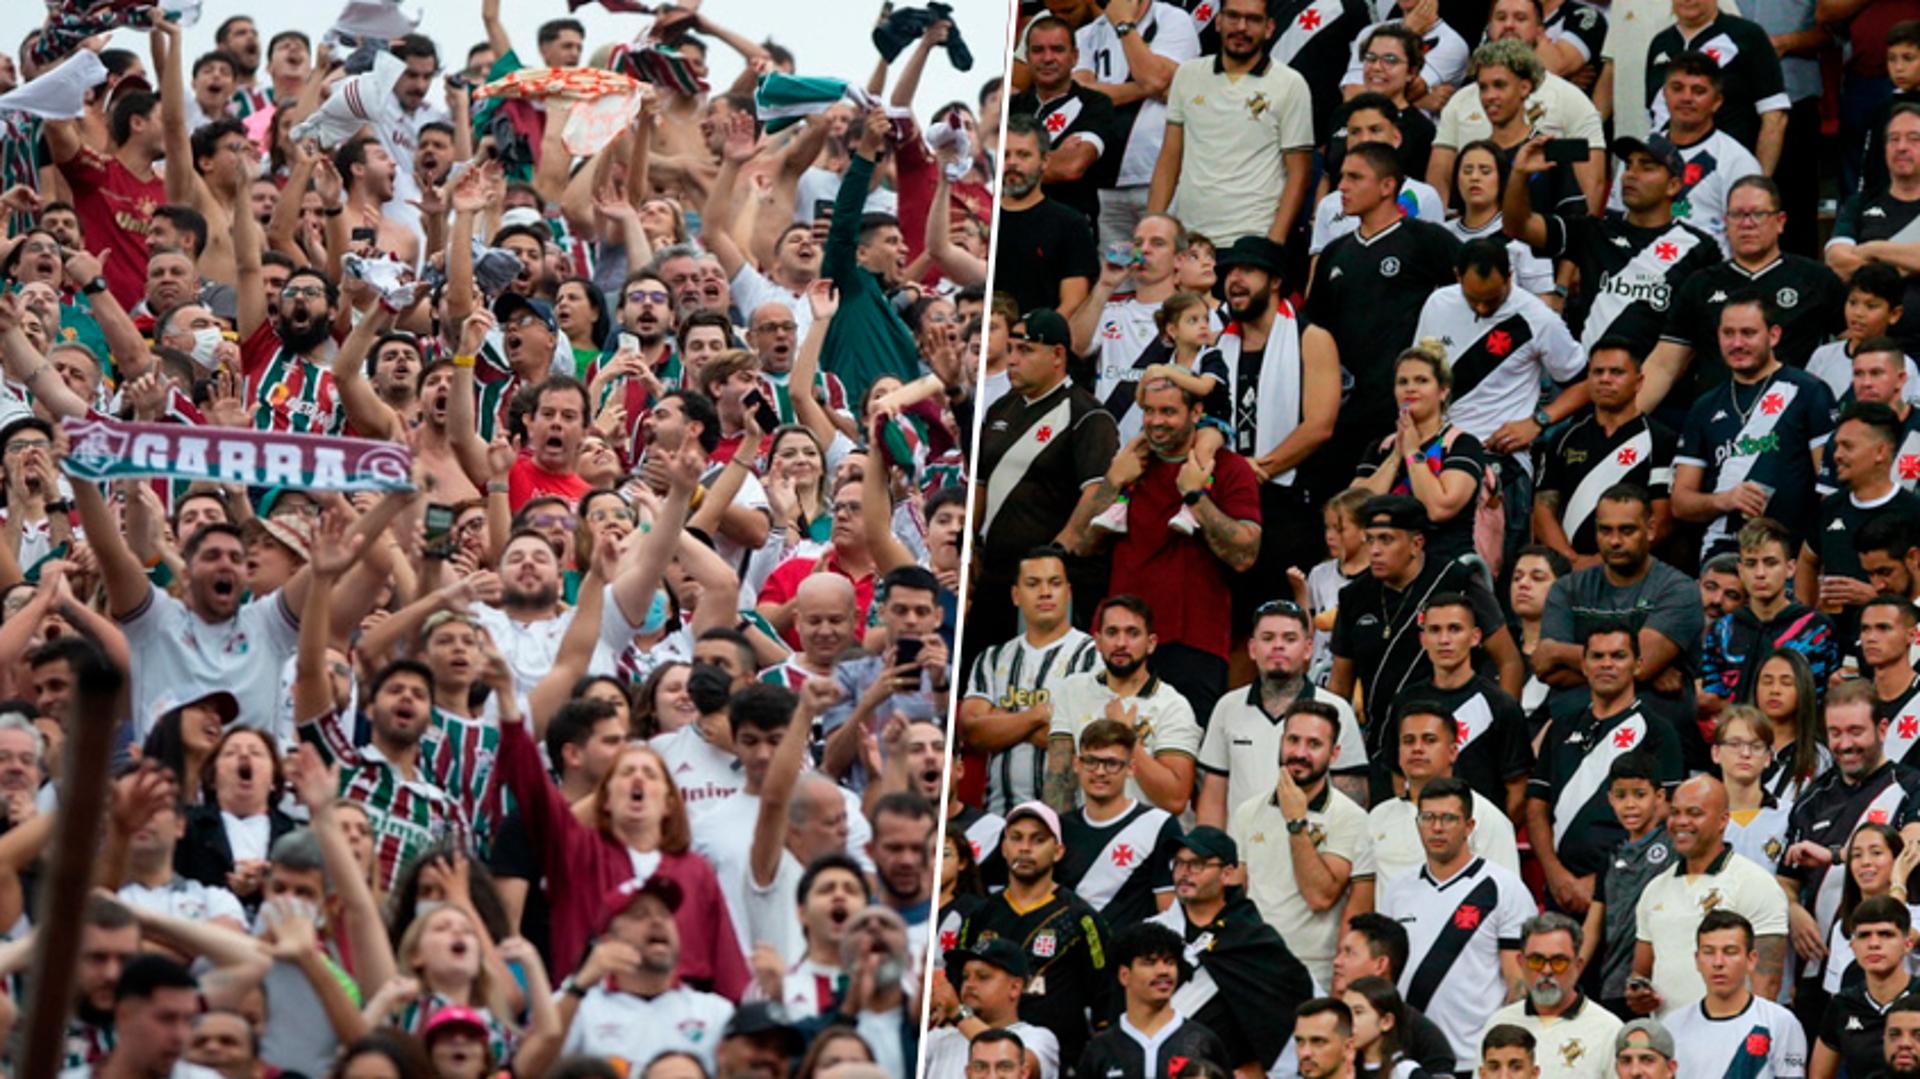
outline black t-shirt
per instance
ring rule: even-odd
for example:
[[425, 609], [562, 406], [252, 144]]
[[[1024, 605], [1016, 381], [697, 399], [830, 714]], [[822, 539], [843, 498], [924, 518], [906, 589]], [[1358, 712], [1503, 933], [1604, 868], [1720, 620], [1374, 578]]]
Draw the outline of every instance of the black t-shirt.
[[[1465, 505], [1449, 519], [1436, 523], [1427, 535], [1426, 547], [1428, 560], [1450, 561], [1474, 552], [1475, 513], [1480, 500], [1480, 486], [1484, 478], [1487, 455], [1478, 438], [1455, 429], [1450, 440], [1444, 430], [1422, 447], [1425, 468], [1437, 476], [1446, 471], [1458, 471], [1469, 477], [1474, 485], [1474, 492]], [[1372, 476], [1398, 454], [1397, 438], [1371, 441], [1354, 476], [1359, 480]], [[1410, 495], [1412, 491], [1404, 469], [1409, 467], [1403, 462], [1392, 493]]]
[[1847, 972], [1857, 980], [1852, 984], [1846, 984], [1829, 999], [1817, 1033], [1818, 1041], [1841, 1056], [1846, 1075], [1863, 1079], [1885, 1071], [1883, 1042], [1886, 1012], [1900, 1002], [1920, 999], [1920, 984], [1909, 981], [1908, 988], [1883, 1006], [1873, 1001], [1864, 984], [1864, 972], [1856, 965]]
[[1369, 238], [1356, 231], [1335, 239], [1320, 255], [1306, 309], [1307, 323], [1325, 329], [1337, 343], [1342, 370], [1354, 380], [1341, 409], [1338, 423], [1347, 437], [1362, 439], [1383, 438], [1394, 430], [1396, 407], [1392, 390], [1394, 361], [1413, 340], [1422, 306], [1430, 292], [1455, 283], [1453, 264], [1461, 242], [1442, 226], [1405, 217]]
[[542, 956], [550, 963], [550, 908], [543, 883], [545, 872], [541, 857], [527, 832], [522, 814], [517, 809], [503, 818], [491, 848], [488, 867], [494, 877], [521, 880], [529, 884], [518, 933], [536, 946]]
[[1865, 192], [1882, 192], [1886, 190], [1890, 180], [1886, 165], [1885, 148], [1885, 130], [1893, 108], [1901, 104], [1920, 104], [1920, 91], [1906, 91], [1895, 88], [1890, 98], [1878, 107], [1868, 127], [1867, 139], [1862, 161], [1861, 190]]
[[1070, 517], [1084, 486], [1103, 477], [1119, 447], [1114, 419], [1086, 392], [1065, 381], [1033, 403], [1013, 391], [998, 399], [983, 418], [977, 472], [991, 493], [998, 483], [1010, 484], [1006, 497], [996, 502], [989, 493], [979, 551], [984, 565], [1011, 577], [1019, 559], [1035, 547], [1053, 542]]
[[1074, 82], [1066, 93], [1043, 103], [1032, 88], [1013, 97], [1007, 106], [1011, 113], [1030, 115], [1040, 120], [1048, 133], [1051, 146], [1058, 147], [1068, 138], [1078, 135], [1093, 141], [1099, 148], [1099, 156], [1078, 179], [1045, 183], [1044, 192], [1049, 200], [1056, 200], [1081, 212], [1090, 223], [1097, 223], [1099, 209], [1098, 190], [1112, 184], [1127, 132], [1116, 127], [1115, 112], [1111, 99], [1105, 94]]
[[1103, 918], [1069, 889], [1057, 888], [1051, 899], [1024, 913], [1013, 908], [1004, 892], [994, 896], [965, 919], [960, 928], [957, 947], [970, 949], [976, 941], [993, 936], [1011, 941], [1025, 952], [1030, 974], [1019, 1007], [1019, 1019], [1049, 1029], [1058, 1039], [1062, 1060], [1077, 1059], [1094, 1029], [1106, 1027], [1114, 1011], [1113, 997], [1118, 985], [1106, 959], [1111, 937]]
[[1127, 926], [1159, 913], [1156, 894], [1172, 892], [1171, 862], [1183, 831], [1177, 818], [1151, 805], [1136, 802], [1130, 809], [1108, 822], [1090, 822], [1084, 808], [1061, 815], [1063, 849], [1055, 870], [1056, 879], [1097, 909], [1109, 925]]
[[1694, 350], [1688, 380], [1683, 380], [1668, 394], [1669, 401], [1686, 402], [1727, 381], [1729, 374], [1719, 349], [1717, 334], [1720, 310], [1730, 296], [1756, 290], [1773, 302], [1780, 318], [1781, 337], [1773, 352], [1784, 365], [1804, 369], [1813, 351], [1843, 329], [1846, 287], [1826, 265], [1801, 255], [1786, 254], [1755, 273], [1730, 260], [1708, 267], [1684, 282], [1668, 314], [1662, 338], [1683, 344]]
[[1543, 28], [1548, 39], [1570, 43], [1586, 56], [1584, 68], [1598, 68], [1603, 53], [1604, 43], [1608, 33], [1608, 20], [1606, 12], [1602, 8], [1576, 0], [1567, 0], [1546, 18]]
[[1489, 679], [1477, 675], [1460, 688], [1441, 689], [1428, 680], [1402, 689], [1380, 736], [1383, 755], [1375, 759], [1389, 766], [1394, 774], [1399, 774], [1397, 746], [1402, 703], [1416, 700], [1436, 703], [1456, 720], [1460, 731], [1452, 774], [1495, 805], [1506, 806], [1506, 781], [1529, 774], [1534, 760], [1524, 713], [1518, 701]]
[[1594, 514], [1601, 493], [1618, 482], [1633, 483], [1648, 489], [1656, 499], [1669, 498], [1674, 458], [1678, 447], [1678, 436], [1661, 422], [1639, 415], [1610, 434], [1603, 430], [1591, 408], [1578, 415], [1547, 449], [1538, 490], [1541, 496], [1550, 493], [1557, 499], [1560, 522], [1577, 554], [1598, 554]]
[[1630, 224], [1625, 218], [1546, 215], [1546, 243], [1533, 249], [1538, 256], [1571, 261], [1579, 271], [1580, 288], [1566, 310], [1568, 325], [1578, 331], [1582, 344], [1590, 349], [1603, 337], [1617, 335], [1633, 341], [1637, 355], [1650, 352], [1658, 342], [1669, 307], [1681, 286], [1694, 274], [1722, 261], [1718, 242], [1706, 233], [1678, 219], [1661, 226], [1645, 227]]
[[1060, 282], [1073, 276], [1087, 279], [1090, 288], [1099, 273], [1099, 261], [1093, 228], [1088, 218], [1064, 203], [1048, 198], [1023, 211], [1001, 207], [996, 246], [996, 290], [1013, 296], [1021, 312], [1060, 306]]
[[[1920, 521], [1920, 498], [1895, 485], [1885, 500], [1870, 506], [1857, 505], [1851, 492], [1843, 490], [1825, 498], [1819, 503], [1813, 531], [1806, 541], [1820, 557], [1820, 575], [1846, 577], [1867, 581], [1867, 576], [1853, 542], [1868, 522], [1881, 519], [1895, 519], [1910, 522]], [[1847, 606], [1832, 618], [1839, 640], [1851, 644], [1858, 635], [1859, 606]]]
[[1173, 1031], [1160, 1033], [1155, 1060], [1147, 1061], [1142, 1045], [1132, 1035], [1116, 1026], [1105, 1030], [1088, 1041], [1073, 1074], [1084, 1079], [1171, 1079], [1186, 1060], [1204, 1060], [1229, 1073], [1234, 1069], [1227, 1047], [1216, 1033], [1196, 1021], [1176, 1018], [1172, 1021], [1179, 1024]]
[[1767, 32], [1752, 21], [1722, 12], [1689, 39], [1674, 23], [1654, 36], [1648, 47], [1646, 67], [1647, 106], [1653, 109], [1664, 88], [1666, 68], [1672, 57], [1689, 50], [1704, 52], [1720, 64], [1722, 102], [1714, 118], [1717, 126], [1754, 151], [1760, 129], [1760, 108], [1787, 109], [1788, 103], [1779, 57]]
[[[1363, 574], [1342, 589], [1330, 646], [1334, 657], [1349, 659], [1370, 709], [1393, 702], [1405, 686], [1431, 678], [1432, 667], [1419, 641], [1418, 616], [1428, 597], [1453, 591], [1467, 595], [1474, 606], [1475, 621], [1485, 636], [1504, 628], [1504, 615], [1477, 572], [1458, 562], [1439, 564], [1429, 557], [1420, 572], [1404, 591], [1391, 589], [1371, 573]], [[1370, 760], [1385, 751], [1375, 745], [1376, 725], [1368, 725]]]

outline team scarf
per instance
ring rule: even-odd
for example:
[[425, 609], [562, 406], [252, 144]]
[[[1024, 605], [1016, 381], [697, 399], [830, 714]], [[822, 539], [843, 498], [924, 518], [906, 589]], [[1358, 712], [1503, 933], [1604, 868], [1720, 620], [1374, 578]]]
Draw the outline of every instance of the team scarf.
[[864, 108], [885, 107], [888, 116], [896, 121], [909, 120], [912, 115], [909, 109], [887, 106], [864, 89], [841, 79], [816, 76], [794, 76], [772, 71], [760, 81], [754, 92], [755, 114], [764, 122], [767, 133], [775, 133], [810, 116], [823, 113], [842, 100], [848, 100]]
[[412, 491], [410, 449], [383, 441], [221, 428], [193, 428], [175, 424], [133, 423], [89, 417], [65, 419], [62, 424], [73, 450], [59, 462], [66, 475], [95, 482], [135, 478], [167, 478], [313, 491]]

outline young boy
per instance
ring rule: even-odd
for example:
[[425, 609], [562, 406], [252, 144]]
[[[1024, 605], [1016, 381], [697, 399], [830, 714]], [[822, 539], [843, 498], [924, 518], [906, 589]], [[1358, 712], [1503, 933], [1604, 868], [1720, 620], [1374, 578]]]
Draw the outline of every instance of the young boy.
[[1889, 182], [1885, 154], [1885, 129], [1893, 107], [1904, 102], [1920, 102], [1920, 21], [1909, 20], [1895, 24], [1885, 37], [1885, 52], [1888, 75], [1895, 92], [1877, 110], [1869, 124], [1862, 169], [1862, 190], [1866, 192], [1885, 191]]
[[[1890, 264], [1875, 262], [1861, 267], [1850, 279], [1844, 309], [1845, 327], [1841, 338], [1818, 348], [1810, 355], [1806, 370], [1827, 384], [1835, 400], [1835, 416], [1853, 402], [1853, 359], [1862, 344], [1872, 338], [1885, 336], [1903, 315], [1902, 301], [1905, 285], [1901, 273]], [[1920, 370], [1909, 357], [1905, 362], [1907, 399], [1911, 402], [1920, 391]]]
[[1359, 513], [1361, 506], [1372, 493], [1360, 488], [1350, 488], [1330, 498], [1323, 508], [1324, 536], [1329, 557], [1302, 577], [1296, 570], [1289, 570], [1289, 578], [1297, 602], [1312, 614], [1314, 626], [1314, 651], [1309, 667], [1309, 679], [1316, 685], [1324, 686], [1332, 665], [1330, 647], [1331, 630], [1337, 615], [1339, 593], [1347, 584], [1368, 571], [1368, 560]]
[[1788, 548], [1792, 537], [1782, 525], [1768, 518], [1754, 518], [1739, 530], [1739, 574], [1746, 602], [1707, 627], [1702, 657], [1702, 712], [1713, 716], [1729, 702], [1751, 700], [1751, 684], [1768, 655], [1776, 648], [1790, 648], [1801, 653], [1812, 668], [1816, 685], [1824, 685], [1839, 659], [1833, 625], [1827, 616], [1788, 597], [1787, 588], [1797, 562]]
[[1767, 716], [1750, 705], [1735, 705], [1727, 708], [1713, 734], [1712, 756], [1721, 773], [1727, 794], [1730, 817], [1723, 836], [1734, 852], [1744, 856], [1771, 872], [1776, 871], [1785, 848], [1790, 804], [1782, 804], [1761, 782], [1772, 759], [1774, 728]]
[[1615, 759], [1608, 773], [1608, 802], [1628, 837], [1614, 849], [1607, 869], [1598, 877], [1584, 923], [1582, 961], [1601, 1005], [1618, 1016], [1631, 1014], [1625, 1003], [1635, 941], [1634, 911], [1643, 888], [1655, 875], [1673, 870], [1674, 854], [1665, 823], [1667, 799], [1658, 777], [1659, 765], [1650, 753], [1636, 750]]
[[1492, 1027], [1483, 1036], [1481, 1046], [1481, 1063], [1478, 1073], [1479, 1079], [1539, 1079], [1540, 1070], [1535, 1061], [1536, 1040], [1531, 1032], [1515, 1024], [1503, 1023]]

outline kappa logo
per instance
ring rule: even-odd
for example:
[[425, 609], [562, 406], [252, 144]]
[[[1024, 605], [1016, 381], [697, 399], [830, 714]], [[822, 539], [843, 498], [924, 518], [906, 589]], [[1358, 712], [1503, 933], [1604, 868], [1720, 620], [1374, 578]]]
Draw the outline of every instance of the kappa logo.
[[1631, 242], [1623, 236], [1615, 235], [1610, 238], [1612, 243], [1617, 247], [1626, 248], [1631, 248]]
[[1666, 64], [1670, 59], [1669, 54], [1663, 51], [1655, 56], [1652, 62], [1655, 65]]
[[1845, 524], [1842, 520], [1836, 519], [1829, 524], [1827, 531], [1848, 531]]
[[1728, 293], [1722, 289], [1716, 289], [1708, 298], [1708, 303], [1724, 303], [1728, 298]]
[[1729, 414], [1723, 409], [1715, 412], [1710, 419], [1710, 422], [1718, 422], [1727, 419]]
[[1340, 267], [1335, 267], [1329, 275], [1329, 280], [1340, 277], [1344, 274]]
[[1847, 1021], [1845, 1029], [1849, 1031], [1860, 1030], [1864, 1030], [1864, 1025], [1861, 1021], [1858, 1016], [1850, 1016]]
[[1861, 215], [1863, 218], [1872, 217], [1883, 218], [1887, 216], [1886, 212], [1882, 207], [1876, 206], [1871, 206], [1862, 211]]

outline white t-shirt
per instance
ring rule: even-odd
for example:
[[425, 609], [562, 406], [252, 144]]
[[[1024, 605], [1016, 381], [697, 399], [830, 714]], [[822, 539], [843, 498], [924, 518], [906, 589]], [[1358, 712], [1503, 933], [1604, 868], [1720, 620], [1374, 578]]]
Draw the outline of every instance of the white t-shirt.
[[181, 704], [219, 690], [232, 693], [240, 705], [237, 723], [266, 730], [274, 715], [281, 667], [297, 650], [298, 620], [279, 590], [241, 606], [233, 618], [221, 623], [209, 623], [190, 611], [184, 603], [158, 588], [150, 589], [148, 599], [120, 623], [131, 655], [131, 697], [136, 739], [144, 739], [158, 717], [154, 705], [163, 700]]
[[249, 920], [241, 903], [233, 893], [224, 887], [211, 886], [183, 877], [175, 877], [171, 882], [156, 888], [133, 882], [124, 883], [117, 893], [118, 898], [129, 905], [144, 910], [192, 922], [204, 922], [213, 918], [226, 917], [244, 927]]
[[[551, 618], [522, 623], [499, 608], [476, 603], [471, 610], [476, 621], [488, 632], [514, 674], [516, 691], [524, 711], [526, 694], [553, 669], [561, 643], [578, 608], [570, 608]], [[594, 674], [614, 674], [618, 658], [635, 636], [650, 627], [628, 623], [608, 584], [605, 591], [598, 639], [588, 670]], [[658, 592], [647, 619], [663, 613]]]
[[795, 341], [804, 341], [813, 320], [811, 305], [803, 294], [796, 294], [777, 284], [769, 277], [751, 264], [743, 261], [739, 270], [731, 279], [730, 291], [733, 304], [743, 318], [751, 322], [755, 310], [768, 303], [778, 302], [788, 308], [796, 323]]
[[[1123, 701], [1123, 707], [1137, 707], [1139, 719], [1148, 723], [1143, 746], [1151, 757], [1172, 752], [1198, 760], [1203, 733], [1187, 700], [1167, 682], [1151, 677], [1140, 693]], [[1053, 692], [1049, 737], [1064, 735], [1072, 737], [1077, 751], [1080, 733], [1089, 724], [1105, 717], [1105, 707], [1115, 696], [1106, 684], [1103, 669], [1069, 675]], [[1153, 804], [1131, 777], [1126, 784], [1126, 794], [1138, 802]]]
[[[1402, 796], [1375, 805], [1367, 813], [1372, 837], [1377, 892], [1401, 877], [1415, 872], [1426, 863], [1426, 854], [1418, 829], [1416, 804]], [[1516, 874], [1520, 873], [1515, 828], [1503, 809], [1474, 791], [1474, 827], [1468, 837], [1468, 846], [1473, 853]]]
[[586, 1055], [606, 1058], [630, 1074], [637, 1074], [655, 1055], [671, 1050], [688, 1052], [700, 1059], [711, 1075], [715, 1065], [714, 1055], [724, 1029], [735, 1009], [724, 997], [679, 985], [651, 999], [599, 985], [590, 989], [580, 1001], [560, 1052], [564, 1055]]
[[[693, 849], [704, 857], [713, 869], [728, 908], [744, 956], [752, 954], [754, 941], [749, 937], [751, 920], [748, 887], [752, 841], [757, 830], [760, 796], [747, 793], [744, 788], [723, 799], [703, 815], [693, 834]], [[847, 804], [848, 823], [847, 854], [860, 862], [865, 872], [871, 874], [875, 870], [866, 849], [874, 834], [857, 795], [842, 786], [839, 790]]]
[[[1527, 99], [1523, 107], [1528, 116], [1538, 115], [1533, 124], [1535, 132], [1557, 138], [1579, 138], [1587, 141], [1591, 149], [1604, 151], [1606, 147], [1602, 121], [1591, 100], [1575, 86], [1559, 76], [1548, 72], [1538, 88]], [[1492, 137], [1492, 125], [1481, 106], [1477, 83], [1467, 83], [1449, 100], [1440, 113], [1434, 140], [1435, 147], [1457, 149], [1473, 141]]]
[[234, 861], [265, 860], [268, 856], [271, 840], [271, 819], [269, 814], [264, 812], [250, 817], [242, 818], [222, 810], [221, 816], [224, 832]]
[[[954, 1027], [938, 1027], [927, 1032], [925, 1037], [924, 1062], [921, 1079], [965, 1079], [970, 1046], [969, 1040]], [[1040, 1065], [1039, 1079], [1056, 1079], [1059, 1073], [1059, 1048], [1057, 1039], [1051, 1031], [1017, 1020], [1005, 1028], [1019, 1037], [1024, 1047], [1035, 1055]]]
[[[1199, 765], [1205, 772], [1228, 777], [1228, 811], [1256, 796], [1272, 793], [1279, 779], [1282, 717], [1269, 716], [1259, 702], [1259, 686], [1252, 685], [1224, 693], [1215, 705], [1199, 755]], [[1337, 752], [1330, 769], [1333, 775], [1365, 773], [1368, 765], [1364, 736], [1348, 701], [1318, 686], [1312, 689], [1312, 700], [1332, 706], [1339, 717], [1339, 732], [1336, 739]]]
[[1636, 941], [1651, 944], [1655, 952], [1651, 982], [1664, 1003], [1659, 1016], [1664, 1023], [1705, 996], [1705, 984], [1694, 963], [1695, 933], [1706, 910], [1727, 909], [1747, 917], [1756, 936], [1783, 935], [1787, 932], [1787, 901], [1774, 875], [1727, 847], [1706, 872], [1687, 877], [1685, 860], [1677, 858], [1673, 871], [1662, 873], [1646, 883], [1635, 908]]
[[1172, 210], [1189, 231], [1202, 232], [1223, 248], [1244, 235], [1267, 235], [1287, 179], [1284, 155], [1293, 150], [1310, 150], [1314, 144], [1310, 91], [1303, 76], [1289, 66], [1262, 57], [1263, 70], [1232, 78], [1215, 70], [1216, 57], [1202, 57], [1181, 63], [1167, 93], [1167, 122], [1183, 125], [1183, 152]]
[[649, 739], [649, 743], [662, 757], [687, 809], [691, 825], [698, 831], [709, 812], [744, 787], [744, 774], [738, 757], [731, 752], [715, 747], [701, 735], [696, 723]]
[[1753, 995], [1745, 1009], [1731, 1016], [1716, 1019], [1705, 1014], [1704, 1000], [1669, 1014], [1663, 1020], [1677, 1045], [1684, 1045], [1688, 1062], [1683, 1068], [1688, 1076], [1739, 1076], [1743, 1079], [1802, 1079], [1807, 1073], [1809, 1050], [1804, 1030], [1792, 1012], [1773, 1002]]
[[1573, 1012], [1550, 1019], [1540, 1018], [1524, 999], [1495, 1011], [1488, 1021], [1486, 1030], [1503, 1023], [1517, 1025], [1533, 1034], [1536, 1040], [1535, 1059], [1539, 1066], [1541, 1079], [1612, 1079], [1616, 1075], [1611, 1051], [1615, 1036], [1624, 1024], [1621, 1019], [1590, 998], [1582, 998]]
[[1318, 800], [1307, 805], [1307, 833], [1319, 855], [1342, 858], [1349, 864], [1349, 891], [1327, 911], [1315, 912], [1308, 906], [1294, 875], [1291, 835], [1273, 794], [1257, 795], [1234, 808], [1226, 829], [1238, 846], [1247, 881], [1247, 892], [1266, 922], [1278, 931], [1318, 985], [1331, 985], [1333, 959], [1338, 943], [1346, 899], [1354, 881], [1371, 880], [1375, 874], [1372, 839], [1367, 812], [1327, 783]]
[[805, 957], [806, 949], [805, 933], [799, 917], [797, 888], [806, 870], [789, 850], [783, 850], [772, 882], [764, 887], [747, 879], [744, 899], [747, 917], [746, 933], [754, 943], [771, 945], [786, 963], [792, 964]]

